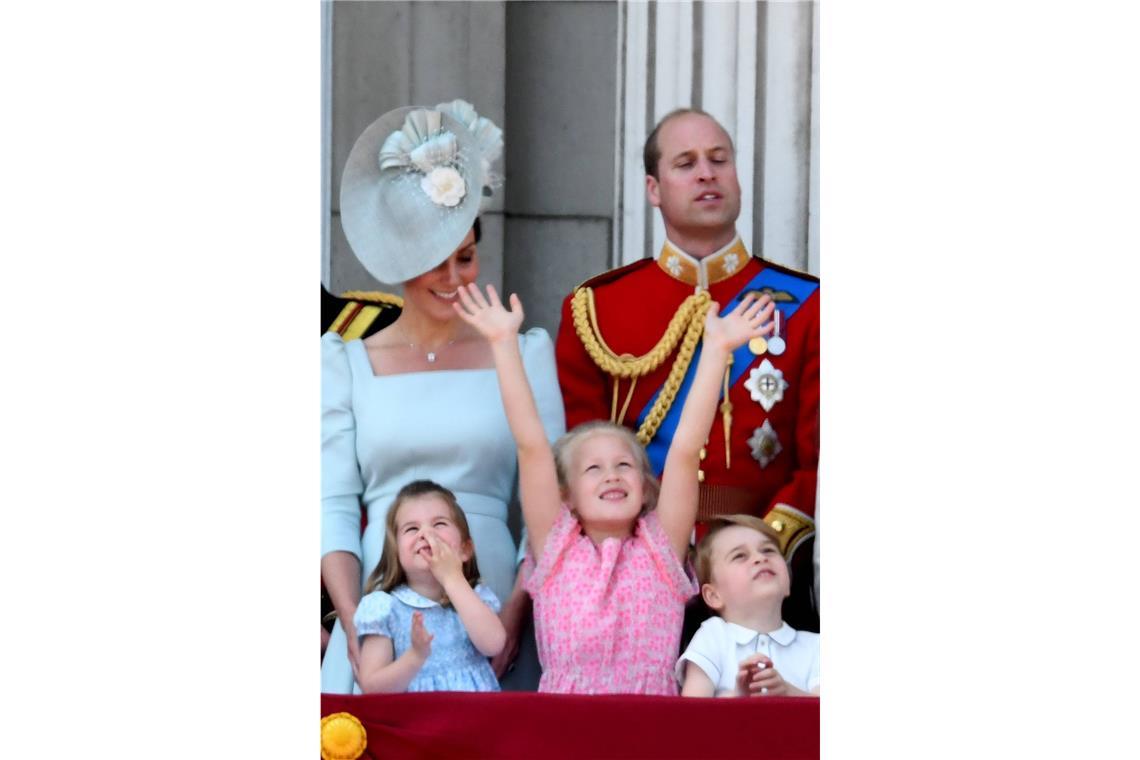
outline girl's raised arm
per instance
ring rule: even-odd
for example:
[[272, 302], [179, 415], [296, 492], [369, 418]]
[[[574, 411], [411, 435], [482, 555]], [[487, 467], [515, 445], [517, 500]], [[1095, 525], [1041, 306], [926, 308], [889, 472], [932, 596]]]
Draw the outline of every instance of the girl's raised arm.
[[716, 413], [719, 394], [728, 360], [734, 350], [752, 338], [770, 333], [772, 329], [770, 319], [773, 307], [767, 294], [757, 299], [750, 293], [729, 313], [722, 317], [717, 316], [718, 304], [713, 301], [706, 316], [700, 356], [692, 385], [685, 401], [680, 420], [666, 457], [657, 509], [659, 519], [679, 559], [684, 562], [698, 506], [698, 482], [699, 454], [706, 441]]
[[510, 311], [503, 306], [493, 286], [488, 285], [486, 298], [474, 283], [459, 288], [460, 303], [452, 305], [459, 316], [487, 339], [491, 346], [506, 416], [517, 447], [520, 473], [519, 494], [532, 552], [537, 562], [548, 534], [559, 513], [561, 502], [552, 450], [545, 433], [525, 371], [518, 345], [518, 331], [524, 316], [521, 303], [515, 293], [510, 296]]

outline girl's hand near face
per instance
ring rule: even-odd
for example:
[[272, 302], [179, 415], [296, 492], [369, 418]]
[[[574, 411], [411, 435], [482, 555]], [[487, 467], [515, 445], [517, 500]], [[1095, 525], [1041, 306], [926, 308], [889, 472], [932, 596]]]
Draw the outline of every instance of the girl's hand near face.
[[452, 304], [455, 311], [465, 322], [473, 327], [492, 344], [515, 338], [523, 321], [524, 315], [521, 303], [516, 294], [511, 294], [510, 299], [511, 310], [506, 309], [501, 302], [497, 293], [493, 286], [487, 284], [487, 297], [483, 296], [476, 284], [472, 283], [466, 286], [459, 286], [458, 293], [460, 303]]
[[463, 581], [462, 561], [452, 548], [433, 531], [429, 530], [423, 534], [429, 546], [429, 553], [427, 557], [429, 569], [436, 581], [446, 588], [450, 582]]
[[506, 632], [502, 622], [490, 606], [481, 599], [464, 576], [461, 556], [434, 532], [429, 530], [424, 535], [429, 544], [430, 555], [428, 559], [430, 571], [438, 583], [442, 586], [450, 604], [458, 616], [472, 643], [479, 652], [488, 657], [494, 657], [502, 651], [506, 640]]

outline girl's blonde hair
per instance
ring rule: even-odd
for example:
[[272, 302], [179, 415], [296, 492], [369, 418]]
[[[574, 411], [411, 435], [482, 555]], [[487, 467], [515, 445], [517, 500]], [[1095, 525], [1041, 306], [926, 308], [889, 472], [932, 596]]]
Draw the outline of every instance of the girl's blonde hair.
[[407, 582], [406, 575], [399, 562], [399, 551], [396, 533], [398, 509], [403, 502], [410, 499], [430, 495], [438, 496], [449, 506], [452, 518], [458, 527], [463, 542], [472, 546], [471, 556], [462, 565], [464, 577], [473, 588], [479, 582], [480, 576], [467, 520], [453, 492], [437, 483], [427, 480], [418, 480], [407, 484], [398, 492], [386, 515], [384, 545], [380, 561], [370, 575], [364, 589], [364, 595], [376, 590], [388, 592]]
[[609, 435], [617, 437], [627, 444], [643, 477], [643, 494], [644, 500], [640, 514], [643, 515], [656, 508], [660, 485], [645, 450], [632, 431], [625, 427], [608, 421], [598, 420], [581, 424], [565, 434], [554, 444], [553, 451], [559, 485], [564, 499], [569, 497], [572, 459], [579, 446], [588, 439], [600, 435]]

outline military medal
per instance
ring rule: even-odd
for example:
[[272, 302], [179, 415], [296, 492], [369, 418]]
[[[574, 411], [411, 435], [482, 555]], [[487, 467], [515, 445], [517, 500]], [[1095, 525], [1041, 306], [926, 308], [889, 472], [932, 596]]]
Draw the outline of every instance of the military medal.
[[789, 387], [789, 383], [784, 379], [782, 371], [775, 368], [769, 359], [765, 358], [759, 366], [750, 371], [749, 378], [743, 385], [750, 392], [752, 400], [757, 401], [766, 412], [770, 411], [776, 403], [783, 399], [785, 390]]
[[751, 339], [750, 339], [747, 345], [751, 353], [756, 356], [760, 356], [769, 351], [769, 342], [763, 337], [756, 337]]
[[782, 451], [782, 447], [769, 419], [760, 427], [755, 429], [753, 434], [747, 441], [750, 447], [753, 458], [764, 468]]
[[781, 334], [781, 312], [777, 308], [774, 313], [774, 327], [772, 336], [767, 342], [767, 352], [775, 356], [783, 355], [786, 348], [786, 344]]

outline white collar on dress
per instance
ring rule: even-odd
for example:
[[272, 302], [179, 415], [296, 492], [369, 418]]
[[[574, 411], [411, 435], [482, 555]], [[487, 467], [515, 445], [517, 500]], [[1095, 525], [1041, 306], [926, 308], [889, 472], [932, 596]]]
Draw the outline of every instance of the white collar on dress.
[[[762, 634], [756, 630], [737, 624], [725, 621], [726, 628], [736, 644], [741, 645], [751, 644]], [[792, 628], [785, 622], [781, 621], [781, 627], [765, 635], [769, 637], [782, 646], [789, 646], [796, 637], [796, 630]]]
[[400, 585], [394, 589], [391, 593], [393, 597], [410, 606], [422, 609], [440, 606], [439, 603], [425, 597], [406, 585]]

